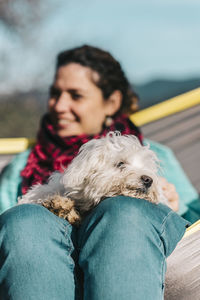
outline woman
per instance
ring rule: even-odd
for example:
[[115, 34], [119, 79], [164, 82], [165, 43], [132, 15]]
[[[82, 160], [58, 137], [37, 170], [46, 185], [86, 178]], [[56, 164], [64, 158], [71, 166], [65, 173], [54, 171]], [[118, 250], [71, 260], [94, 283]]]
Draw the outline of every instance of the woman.
[[[142, 142], [142, 137], [138, 128], [132, 124], [124, 113], [133, 107], [134, 111], [137, 97], [135, 93], [131, 92], [129, 84], [118, 62], [113, 59], [111, 55], [96, 48], [86, 46], [77, 49], [63, 52], [58, 57], [54, 82], [50, 89], [50, 98], [48, 103], [49, 113], [44, 117], [39, 135], [38, 142], [36, 146], [29, 157], [27, 165], [25, 169], [21, 174], [23, 179], [22, 184], [22, 193], [26, 192], [27, 188], [37, 182], [42, 182], [46, 181], [52, 171], [57, 170], [62, 171], [63, 167], [66, 167], [77, 153], [81, 145], [91, 139], [104, 135], [110, 130], [119, 130], [126, 134], [135, 134]], [[34, 175], [34, 179], [30, 172], [30, 167]]]
[[[132, 89], [119, 64], [109, 53], [93, 47], [86, 46], [62, 52], [58, 57], [54, 82], [50, 89], [50, 96], [48, 104], [49, 112], [43, 119], [38, 137], [37, 143], [30, 155], [29, 150], [17, 156], [14, 160], [4, 171], [0, 179], [0, 212], [16, 204], [18, 196], [25, 192], [33, 184], [39, 182], [45, 182], [53, 170], [57, 170], [62, 171], [70, 162], [77, 153], [80, 146], [89, 140], [105, 134], [110, 130], [118, 130], [125, 134], [135, 134], [142, 143], [142, 136], [139, 129], [128, 119], [128, 115], [136, 111], [138, 98]], [[178, 196], [173, 186], [162, 179], [164, 193], [170, 202], [171, 208], [178, 211]], [[28, 162], [27, 161], [27, 155], [29, 155]]]
[[[1, 233], [0, 262], [1, 266], [0, 279], [0, 293], [1, 299], [78, 299], [82, 298], [91, 300], [104, 299], [142, 299], [146, 297], [153, 300], [162, 299], [166, 266], [165, 259], [173, 250], [185, 231], [186, 221], [181, 218], [167, 207], [162, 205], [154, 205], [144, 200], [120, 196], [105, 200], [91, 212], [78, 230], [72, 227], [66, 220], [58, 218], [43, 207], [35, 205], [23, 205], [12, 208], [0, 216]], [[137, 103], [137, 96], [131, 89], [119, 63], [108, 53], [88, 45], [61, 53], [58, 57], [55, 78], [50, 90], [50, 98], [48, 103], [49, 113], [43, 117], [36, 145], [30, 153], [25, 167], [21, 173], [21, 190], [24, 194], [33, 184], [46, 181], [53, 170], [61, 170], [69, 164], [82, 144], [93, 138], [97, 138], [111, 130], [119, 130], [124, 134], [134, 134], [142, 141], [142, 137], [138, 128], [129, 121], [127, 114], [135, 111]]]

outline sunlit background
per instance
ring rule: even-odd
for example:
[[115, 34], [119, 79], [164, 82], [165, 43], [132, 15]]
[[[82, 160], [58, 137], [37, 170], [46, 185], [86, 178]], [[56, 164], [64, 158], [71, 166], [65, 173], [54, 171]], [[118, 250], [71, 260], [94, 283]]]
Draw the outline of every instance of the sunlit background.
[[[58, 0], [0, 0], [0, 99], [1, 103], [0, 126], [0, 136], [33, 136], [37, 130], [36, 125], [41, 115], [45, 110], [47, 97], [48, 86], [52, 81], [55, 63], [55, 56], [62, 50], [87, 43], [110, 51], [121, 63], [129, 79], [141, 97], [140, 106], [143, 108], [183, 92], [194, 88], [200, 85], [200, 0], [194, 0], [70, 0]], [[29, 126], [22, 125], [29, 119]]]

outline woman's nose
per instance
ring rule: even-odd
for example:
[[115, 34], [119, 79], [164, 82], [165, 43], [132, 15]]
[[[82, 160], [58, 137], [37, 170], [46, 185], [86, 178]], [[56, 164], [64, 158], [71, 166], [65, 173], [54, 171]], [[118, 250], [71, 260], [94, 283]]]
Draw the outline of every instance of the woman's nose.
[[69, 110], [71, 106], [71, 102], [70, 95], [69, 96], [66, 92], [62, 92], [57, 100], [56, 104], [55, 104], [54, 108], [56, 112], [64, 112]]

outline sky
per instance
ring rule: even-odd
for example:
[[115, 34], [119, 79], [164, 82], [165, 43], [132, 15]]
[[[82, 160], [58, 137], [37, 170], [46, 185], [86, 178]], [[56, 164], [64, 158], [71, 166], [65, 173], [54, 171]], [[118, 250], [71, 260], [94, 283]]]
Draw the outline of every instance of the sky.
[[0, 57], [5, 57], [6, 64], [0, 66], [0, 93], [8, 93], [17, 90], [26, 91], [33, 88], [46, 88], [51, 82], [54, 74], [55, 58], [58, 52], [87, 43], [110, 51], [121, 64], [129, 79], [133, 83], [140, 84], [150, 80], [166, 78], [171, 79], [177, 79], [200, 78], [200, 0], [59, 0], [61, 1], [51, 0], [52, 9], [48, 16], [38, 24], [31, 27], [29, 37], [23, 40], [7, 30], [1, 25], [0, 30]]

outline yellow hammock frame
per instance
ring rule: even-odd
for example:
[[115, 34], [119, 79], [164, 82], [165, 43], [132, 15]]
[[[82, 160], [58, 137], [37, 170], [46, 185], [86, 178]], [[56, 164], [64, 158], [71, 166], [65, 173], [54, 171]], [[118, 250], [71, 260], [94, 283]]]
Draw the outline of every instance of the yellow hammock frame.
[[186, 231], [183, 237], [185, 238], [196, 232], [200, 230], [200, 220], [199, 220], [186, 229]]

